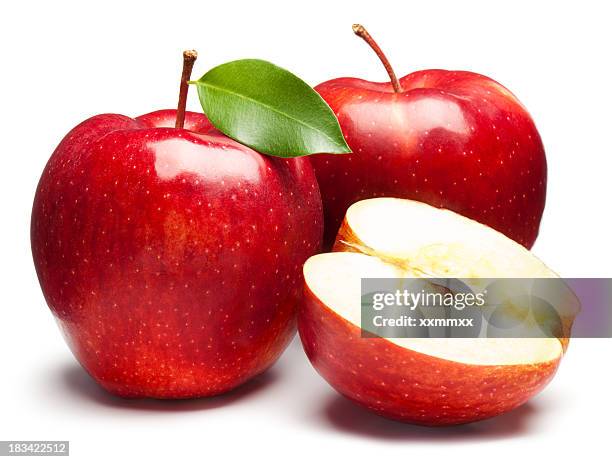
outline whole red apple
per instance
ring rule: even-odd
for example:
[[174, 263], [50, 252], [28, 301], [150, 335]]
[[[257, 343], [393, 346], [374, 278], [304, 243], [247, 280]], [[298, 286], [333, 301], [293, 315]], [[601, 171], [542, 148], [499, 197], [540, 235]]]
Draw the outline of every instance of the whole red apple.
[[323, 200], [325, 220], [325, 244], [329, 248], [333, 242], [346, 210], [352, 203], [367, 198], [384, 196], [414, 199], [449, 209], [494, 228], [528, 248], [532, 246], [537, 236], [545, 203], [547, 170], [545, 154], [541, 139], [529, 113], [513, 94], [500, 84], [485, 76], [466, 71], [425, 70], [412, 73], [398, 80], [381, 50], [361, 25], [354, 25], [355, 32], [369, 43], [382, 60], [391, 78], [391, 83], [376, 83], [354, 78], [339, 78], [322, 83], [315, 88], [336, 113], [346, 140], [354, 153], [341, 156], [325, 155], [312, 157]]
[[108, 391], [126, 397], [184, 398], [214, 395], [232, 389], [271, 366], [294, 335], [296, 305], [302, 289], [302, 262], [319, 250], [322, 236], [322, 207], [317, 183], [308, 159], [284, 159], [265, 156], [226, 137], [212, 127], [204, 115], [187, 112], [184, 128], [174, 128], [177, 111], [165, 110], [134, 118], [111, 114], [97, 115], [76, 126], [60, 143], [45, 168], [35, 196], [31, 227], [32, 252], [38, 276], [46, 299], [79, 363]]

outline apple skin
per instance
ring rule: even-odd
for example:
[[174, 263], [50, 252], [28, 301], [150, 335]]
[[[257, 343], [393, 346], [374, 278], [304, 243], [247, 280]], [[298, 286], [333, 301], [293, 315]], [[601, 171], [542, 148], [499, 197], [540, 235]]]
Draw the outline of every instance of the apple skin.
[[274, 363], [294, 335], [296, 310], [301, 294], [303, 261], [319, 251], [322, 237], [322, 208], [318, 186], [310, 163], [306, 158], [283, 159], [264, 156], [216, 132], [203, 115], [187, 113], [185, 129], [174, 129], [175, 111], [163, 110], [134, 119], [114, 113], [95, 116], [78, 125], [60, 143], [45, 168], [35, 196], [31, 225], [31, 240], [34, 262], [44, 295], [76, 358], [94, 379], [110, 392], [123, 397], [186, 398], [208, 396], [226, 392], [267, 369]]
[[360, 329], [337, 314], [318, 299], [306, 285], [303, 305], [298, 313], [298, 330], [305, 352], [316, 371], [337, 391], [354, 402], [384, 417], [405, 422], [428, 426], [443, 426], [463, 424], [489, 418], [509, 411], [519, 406], [536, 394], [553, 378], [561, 359], [532, 365], [516, 365], [494, 366], [470, 365], [442, 359], [405, 349], [383, 338], [362, 338]]
[[492, 227], [528, 248], [532, 246], [537, 236], [546, 198], [547, 166], [543, 144], [534, 123], [524, 106], [503, 86], [487, 77], [467, 71], [425, 70], [410, 74], [400, 79], [402, 93], [394, 93], [391, 83], [376, 83], [354, 78], [339, 78], [322, 83], [315, 88], [336, 114], [352, 154], [313, 156], [313, 163], [323, 198], [325, 222], [325, 248], [330, 249], [346, 210], [354, 202], [371, 197], [397, 197], [421, 201], [437, 207], [444, 207]]

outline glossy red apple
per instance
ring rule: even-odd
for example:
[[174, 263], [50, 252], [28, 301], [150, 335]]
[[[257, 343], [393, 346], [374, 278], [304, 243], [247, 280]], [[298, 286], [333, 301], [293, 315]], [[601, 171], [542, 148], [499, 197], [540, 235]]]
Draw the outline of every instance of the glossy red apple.
[[269, 368], [294, 336], [296, 305], [302, 289], [302, 263], [319, 249], [322, 236], [322, 206], [314, 173], [307, 158], [283, 159], [264, 156], [215, 131], [204, 115], [187, 112], [184, 128], [174, 128], [177, 112], [169, 109], [134, 118], [113, 114], [96, 115], [77, 126], [61, 141], [44, 170], [34, 200], [31, 228], [33, 258], [44, 295], [78, 361], [106, 390], [124, 397], [188, 398], [218, 394], [231, 389]]
[[383, 53], [361, 26], [354, 26], [356, 33], [366, 39], [381, 58], [391, 77], [391, 82], [376, 83], [354, 78], [339, 78], [322, 83], [315, 88], [336, 113], [346, 140], [354, 153], [341, 156], [312, 156], [323, 199], [325, 219], [325, 242], [328, 248], [333, 242], [346, 209], [357, 200], [379, 196], [408, 198], [447, 208], [492, 227], [530, 249], [536, 238], [545, 203], [547, 170], [544, 148], [534, 122], [525, 108], [511, 92], [497, 82], [485, 76], [466, 71], [429, 70], [418, 71], [397, 80]]

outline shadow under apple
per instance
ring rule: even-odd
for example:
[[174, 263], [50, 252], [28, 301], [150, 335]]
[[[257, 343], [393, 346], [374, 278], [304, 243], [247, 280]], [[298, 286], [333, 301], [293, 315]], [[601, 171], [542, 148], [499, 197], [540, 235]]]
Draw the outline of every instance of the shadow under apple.
[[243, 399], [252, 398], [277, 381], [280, 374], [274, 369], [269, 369], [246, 383], [227, 393], [212, 397], [172, 400], [150, 399], [146, 398], [134, 399], [126, 399], [111, 394], [98, 385], [78, 364], [69, 364], [59, 371], [61, 384], [72, 394], [77, 395], [97, 404], [108, 407], [155, 412], [177, 412], [200, 411], [228, 406]]
[[362, 408], [340, 395], [333, 395], [323, 406], [322, 413], [325, 420], [335, 429], [343, 432], [374, 439], [405, 441], [434, 441], [441, 442], [487, 440], [496, 440], [522, 436], [529, 431], [536, 415], [542, 412], [545, 405], [531, 401], [505, 414], [490, 419], [463, 425], [444, 427], [428, 427], [409, 424], [384, 418]]

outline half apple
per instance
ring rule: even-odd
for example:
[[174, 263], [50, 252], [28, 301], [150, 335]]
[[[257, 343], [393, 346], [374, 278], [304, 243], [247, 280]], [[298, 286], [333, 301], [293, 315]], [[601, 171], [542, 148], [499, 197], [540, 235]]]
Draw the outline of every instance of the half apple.
[[[305, 288], [304, 304], [299, 315], [299, 333], [306, 353], [316, 370], [341, 394], [375, 412], [390, 418], [426, 425], [448, 425], [465, 423], [492, 417], [517, 407], [541, 390], [553, 377], [564, 351], [565, 340], [552, 337], [529, 338], [371, 338], [362, 336], [360, 325], [361, 307], [361, 278], [441, 277], [460, 278], [555, 278], [559, 277], [526, 249], [495, 230], [447, 210], [438, 209], [422, 203], [403, 199], [379, 198], [357, 202], [348, 209], [332, 253], [313, 256], [304, 264]], [[564, 318], [564, 339], [572, 321]]]

